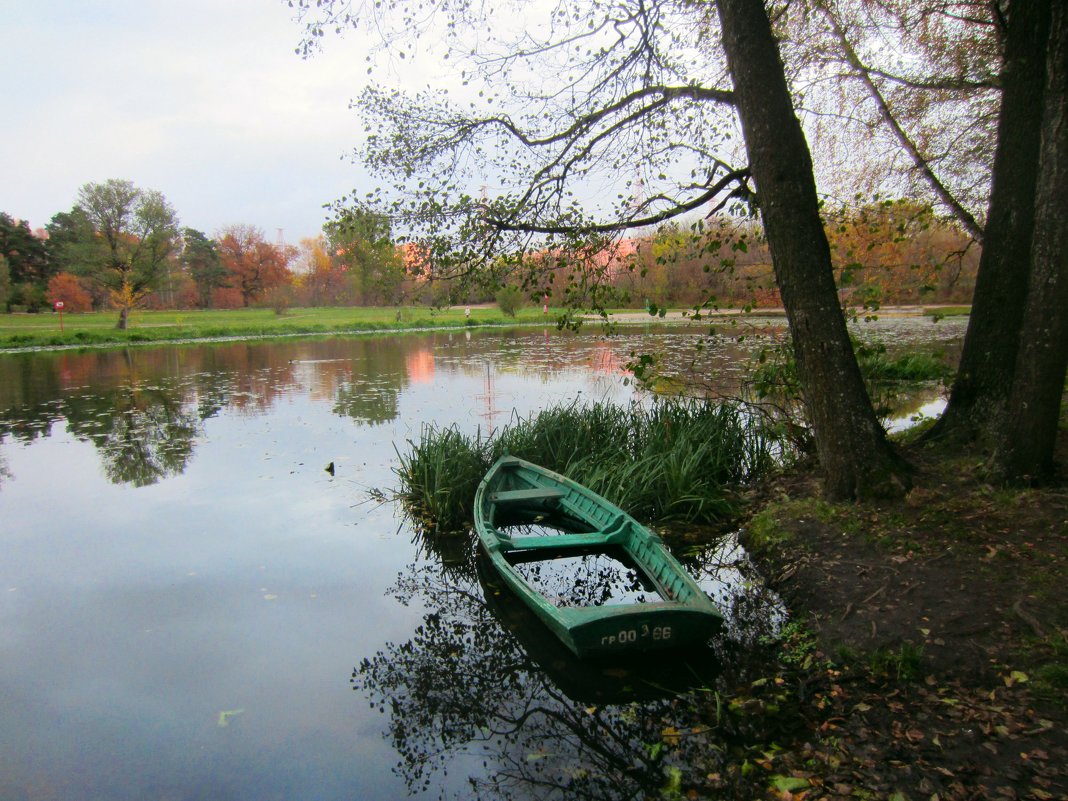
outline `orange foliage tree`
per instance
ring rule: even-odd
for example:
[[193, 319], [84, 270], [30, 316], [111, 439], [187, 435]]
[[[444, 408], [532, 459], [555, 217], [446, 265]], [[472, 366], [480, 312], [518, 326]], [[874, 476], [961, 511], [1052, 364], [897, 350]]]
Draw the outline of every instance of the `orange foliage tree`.
[[723, 215], [691, 226], [665, 225], [655, 233], [636, 240], [636, 252], [629, 271], [618, 276], [617, 283], [633, 299], [656, 305], [675, 304], [695, 307], [706, 305], [713, 308], [723, 306], [778, 306], [781, 302], [775, 290], [770, 256], [760, 228], [751, 221]]
[[78, 277], [68, 272], [62, 272], [49, 279], [46, 296], [49, 303], [53, 305], [58, 301], [63, 301], [65, 312], [86, 312], [92, 310], [92, 298]]
[[347, 265], [331, 252], [326, 237], [321, 235], [317, 237], [302, 239], [298, 259], [300, 274], [297, 281], [299, 302], [309, 306], [335, 306], [353, 303], [353, 289]]
[[904, 200], [884, 201], [826, 214], [825, 222], [840, 293], [845, 303], [900, 303], [909, 304], [940, 301], [967, 301], [970, 297], [980, 251], [959, 227], [936, 217], [930, 205]]
[[291, 249], [267, 242], [261, 229], [248, 225], [232, 225], [222, 230], [217, 236], [220, 261], [228, 273], [230, 285], [240, 290], [243, 307], [264, 297], [270, 290], [290, 283], [292, 277], [288, 267], [292, 254]]
[[[936, 217], [930, 205], [908, 200], [886, 200], [824, 212], [824, 222], [831, 251], [839, 297], [844, 306], [933, 303], [967, 303], [974, 287], [980, 249], [954, 221]], [[753, 220], [723, 216], [703, 221], [689, 228], [671, 224], [639, 239], [628, 269], [614, 276], [616, 286], [629, 296], [633, 306], [639, 303], [749, 307], [774, 307], [782, 305], [772, 271], [771, 258], [762, 229]]]

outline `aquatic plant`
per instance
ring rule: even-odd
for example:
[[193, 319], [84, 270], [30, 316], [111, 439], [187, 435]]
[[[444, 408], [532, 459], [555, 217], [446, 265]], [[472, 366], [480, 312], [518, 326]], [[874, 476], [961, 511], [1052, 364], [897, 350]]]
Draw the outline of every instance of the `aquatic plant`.
[[471, 504], [477, 487], [489, 465], [484, 443], [477, 438], [473, 439], [465, 435], [454, 426], [443, 428], [425, 425], [417, 442], [409, 441], [409, 449], [404, 454], [398, 450], [399, 464], [395, 471], [401, 482], [399, 496], [411, 509], [416, 510], [427, 524], [438, 530], [453, 530], [463, 527], [471, 517]]
[[411, 506], [420, 509], [441, 531], [464, 527], [470, 522], [475, 489], [492, 462], [507, 452], [561, 473], [590, 488], [646, 522], [672, 520], [705, 523], [729, 520], [737, 511], [731, 495], [739, 487], [766, 474], [774, 465], [776, 444], [757, 421], [736, 405], [685, 399], [662, 399], [647, 407], [636, 404], [624, 407], [608, 403], [568, 404], [551, 407], [524, 419], [517, 418], [489, 438], [467, 437], [454, 426], [444, 428], [424, 427], [418, 442], [411, 442], [396, 471], [402, 485], [398, 495]]

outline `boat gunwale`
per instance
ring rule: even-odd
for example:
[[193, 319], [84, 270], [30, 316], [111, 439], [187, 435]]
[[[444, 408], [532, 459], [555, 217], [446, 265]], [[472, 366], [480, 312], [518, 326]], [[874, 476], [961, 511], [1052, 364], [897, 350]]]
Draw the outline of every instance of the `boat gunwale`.
[[[583, 629], [624, 623], [629, 619], [652, 619], [709, 620], [708, 627], [722, 623], [723, 613], [671, 554], [659, 536], [614, 504], [565, 476], [513, 456], [504, 456], [497, 460], [480, 483], [475, 496], [475, 527], [483, 548], [506, 583], [522, 598], [571, 650], [580, 655], [603, 650], [586, 646], [579, 641]], [[577, 606], [556, 606], [516, 571], [506, 556], [525, 552], [566, 553], [573, 550], [602, 551], [611, 546], [620, 547], [656, 588], [660, 600], [614, 605]], [[527, 471], [565, 487], [564, 498], [575, 493], [608, 512], [610, 533], [600, 530], [582, 533], [527, 537], [512, 537], [501, 532], [490, 521], [489, 506], [497, 506], [491, 486], [509, 466]], [[686, 599], [672, 598], [667, 586], [648, 565], [651, 561], [629, 547], [635, 539], [643, 540], [667, 566], [669, 574], [689, 591]], [[580, 508], [567, 511], [593, 525], [596, 521]], [[540, 506], [546, 516], [552, 517], [551, 508]], [[523, 539], [537, 540], [524, 547]], [[652, 648], [675, 644], [659, 643]], [[569, 542], [568, 537], [582, 538]]]

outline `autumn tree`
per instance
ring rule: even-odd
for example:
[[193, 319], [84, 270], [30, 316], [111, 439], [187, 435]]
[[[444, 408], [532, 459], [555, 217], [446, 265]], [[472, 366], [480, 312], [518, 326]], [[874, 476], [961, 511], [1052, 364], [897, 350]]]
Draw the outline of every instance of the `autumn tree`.
[[64, 305], [63, 310], [69, 312], [86, 312], [91, 310], [93, 303], [91, 295], [82, 284], [82, 280], [70, 273], [62, 272], [49, 279], [46, 297], [49, 303], [53, 305], [58, 301], [62, 301]]
[[[1039, 150], [1057, 137], [1048, 115], [1062, 103], [1055, 77], [1055, 58], [1065, 33], [1056, 29], [1063, 4], [1037, 0], [1000, 0], [996, 2], [946, 3], [941, 0], [883, 0], [878, 3], [844, 0], [811, 0], [803, 5], [813, 13], [794, 17], [825, 22], [823, 40], [809, 28], [800, 38], [818, 40], [816, 61], [841, 65], [842, 86], [858, 89], [849, 95], [859, 103], [839, 103], [837, 108], [864, 107], [870, 115], [863, 126], [895, 144], [872, 162], [909, 166], [908, 175], [983, 245], [967, 335], [947, 409], [930, 436], [993, 446], [1006, 478], [1029, 480], [1052, 473], [1051, 455], [1058, 411], [1045, 399], [1063, 394], [1064, 370], [1032, 372], [1016, 364], [1035, 329], [1047, 337], [1063, 327], [1057, 307], [1040, 302], [1052, 285], [1047, 255], [1057, 249], [1044, 240], [1055, 237], [1055, 227], [1038, 227], [1036, 217], [1051, 211], [1043, 206], [1053, 196], [1040, 185], [1048, 176], [1043, 161], [1056, 173], [1050, 150]], [[1018, 442], [1020, 416], [1009, 407], [1025, 408], [1032, 419], [1039, 409], [1048, 419], [1030, 428], [1030, 435], [1043, 441]], [[1033, 461], [1025, 465], [1018, 458], [1026, 451]]]
[[870, 402], [853, 352], [834, 282], [829, 245], [823, 228], [810, 153], [793, 106], [777, 44], [763, 3], [758, 0], [719, 0], [718, 9], [723, 30], [722, 39], [734, 85], [735, 98], [758, 195], [759, 206], [772, 255], [777, 282], [793, 335], [793, 348], [807, 412], [830, 494], [839, 498], [876, 494], [893, 494], [909, 485], [908, 468], [888, 443]]
[[1051, 13], [1041, 109], [1040, 144], [1037, 160], [1037, 178], [1033, 209], [1034, 215], [1030, 254], [1031, 262], [1024, 312], [1014, 365], [1014, 377], [1005, 415], [1000, 417], [998, 463], [1005, 477], [1019, 481], [1048, 480], [1054, 473], [1054, 444], [1061, 412], [1068, 361], [1068, 10], [1063, 3], [1055, 3]]
[[979, 235], [983, 244], [969, 326], [958, 371], [946, 411], [933, 434], [973, 440], [995, 447], [996, 462], [1005, 479], [1029, 481], [1047, 478], [1053, 474], [1053, 451], [1065, 376], [1065, 351], [1068, 347], [1063, 298], [1063, 191], [1063, 117], [1065, 105], [1063, 4], [1012, 0], [1001, 4], [985, 4], [978, 15], [965, 17], [965, 31], [984, 27], [984, 13], [1002, 48], [994, 62], [999, 69], [1000, 103], [995, 129], [989, 124], [987, 140], [995, 143], [985, 223]]
[[816, 168], [824, 194], [840, 203], [852, 203], [855, 197], [896, 196], [923, 200], [956, 218], [963, 229], [976, 239], [982, 239], [982, 219], [989, 192], [1002, 73], [1006, 2], [926, 0], [803, 0], [795, 3], [774, 5], [776, 28], [790, 70], [796, 105], [805, 117], [816, 152]]
[[353, 292], [347, 266], [342, 258], [331, 253], [331, 246], [324, 235], [311, 238], [306, 238], [301, 241], [297, 258], [299, 269], [298, 283], [303, 302], [310, 306], [335, 306], [344, 305], [352, 301]]
[[646, 305], [681, 304], [700, 310], [729, 306], [743, 307], [780, 304], [767, 302], [774, 290], [771, 260], [759, 223], [753, 219], [719, 215], [702, 223], [696, 232], [675, 222], [663, 224], [655, 233], [637, 239], [632, 269], [620, 272], [615, 280], [630, 296]]
[[937, 217], [931, 204], [898, 199], [841, 208], [823, 213], [840, 293], [848, 305], [876, 308], [883, 303], [913, 303], [952, 300], [965, 303], [971, 298], [978, 251], [968, 236], [951, 221]]
[[60, 212], [54, 215], [46, 226], [47, 235], [46, 248], [53, 270], [60, 273], [68, 273], [78, 277], [82, 285], [91, 295], [93, 308], [105, 308], [110, 302], [108, 289], [90, 277], [90, 272], [99, 267], [100, 255], [99, 242], [85, 212], [76, 206], [68, 212]]
[[[932, 435], [964, 440], [996, 438], [1015, 379], [1015, 363], [1030, 271], [1040, 125], [1042, 116], [1046, 45], [1049, 38], [1050, 3], [1021, 0], [950, 5], [939, 0], [889, 0], [879, 3], [813, 0], [817, 19], [825, 23], [828, 34], [823, 53], [840, 65], [843, 91], [866, 111], [867, 146], [881, 150], [884, 162], [902, 165], [914, 192], [925, 195], [952, 215], [982, 248], [968, 332], [948, 407]], [[889, 36], [896, 45], [893, 49], [880, 46]], [[890, 145], [881, 148], [874, 140], [880, 137]]]
[[91, 278], [107, 289], [112, 301], [119, 309], [118, 329], [126, 329], [130, 312], [159, 282], [177, 245], [178, 229], [177, 214], [160, 192], [136, 188], [130, 181], [111, 179], [103, 183], [88, 183], [80, 189], [75, 210], [60, 222], [68, 235], [62, 245], [68, 269]]
[[249, 225], [232, 225], [222, 230], [217, 237], [220, 262], [227, 271], [228, 281], [240, 290], [243, 304], [246, 308], [253, 302], [263, 298], [268, 291], [286, 284], [290, 281], [291, 275], [288, 266], [290, 254], [285, 247], [268, 243], [260, 229]]

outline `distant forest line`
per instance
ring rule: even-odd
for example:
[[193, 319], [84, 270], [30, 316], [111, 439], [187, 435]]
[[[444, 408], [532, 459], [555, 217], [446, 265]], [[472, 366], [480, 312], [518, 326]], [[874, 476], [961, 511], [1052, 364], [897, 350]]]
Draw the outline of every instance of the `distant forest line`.
[[[545, 259], [544, 254], [528, 253], [516, 259], [544, 261], [544, 270], [565, 272], [563, 280], [530, 288], [472, 276], [463, 282], [437, 279], [434, 268], [413, 246], [396, 244], [386, 221], [355, 212], [327, 225], [320, 235], [302, 240], [299, 246], [271, 242], [254, 226], [233, 225], [211, 237], [191, 229], [173, 229], [164, 251], [130, 305], [155, 310], [316, 307], [393, 306], [401, 304], [456, 305], [502, 301], [502, 307], [566, 303], [551, 287], [573, 285], [576, 272], [608, 292], [599, 296], [618, 308], [715, 306], [769, 308], [781, 306], [767, 245], [757, 221], [726, 216], [684, 228], [676, 224], [609, 243], [583, 260]], [[967, 304], [971, 298], [981, 249], [957, 224], [935, 216], [930, 206], [902, 200], [877, 202], [824, 215], [840, 297], [844, 306]], [[31, 231], [26, 223], [0, 213], [0, 308], [9, 312], [42, 312], [62, 301], [66, 312], [103, 311], [119, 307], [124, 287], [101, 256], [98, 232], [75, 210], [57, 215], [48, 228]], [[126, 232], [124, 244], [137, 245], [135, 233]]]

